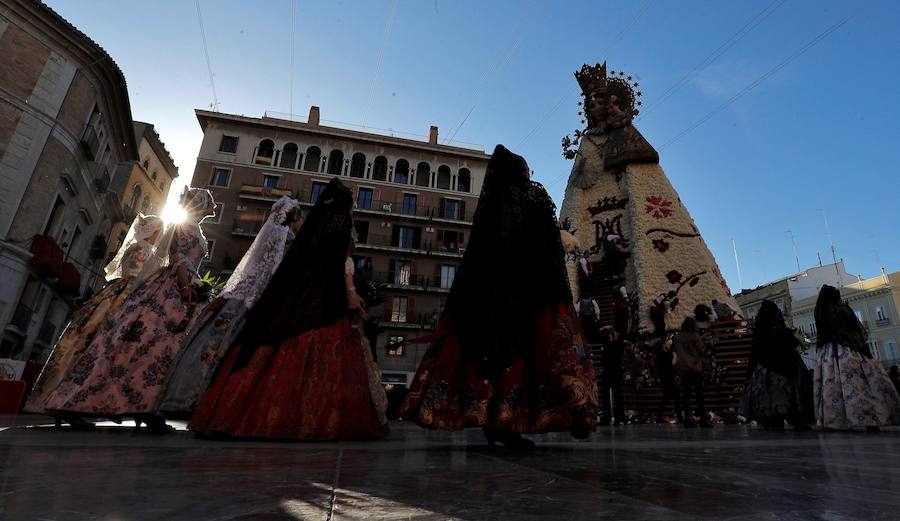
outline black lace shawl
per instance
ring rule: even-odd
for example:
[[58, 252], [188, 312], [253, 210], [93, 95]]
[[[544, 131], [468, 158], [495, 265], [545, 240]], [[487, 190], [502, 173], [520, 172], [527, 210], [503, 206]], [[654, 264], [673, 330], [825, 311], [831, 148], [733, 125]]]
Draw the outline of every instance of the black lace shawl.
[[758, 312], [754, 326], [749, 365], [748, 369], [751, 370], [758, 365], [786, 376], [792, 376], [797, 355], [796, 349], [800, 342], [789, 328], [785, 324], [783, 314], [775, 303], [764, 299]]
[[286, 339], [311, 329], [328, 326], [347, 314], [347, 304], [344, 277], [345, 263], [351, 241], [353, 197], [350, 191], [335, 177], [323, 191], [303, 223], [283, 260], [255, 305], [246, 315], [246, 322], [235, 344], [240, 346], [241, 351], [234, 369], [240, 369], [251, 358], [256, 347], [264, 345], [277, 345]]
[[530, 356], [534, 349], [535, 319], [543, 309], [572, 301], [554, 204], [541, 184], [530, 181], [528, 166], [523, 158], [498, 145], [492, 155], [474, 217], [470, 239], [447, 300], [446, 310], [453, 332], [459, 336], [464, 356], [486, 376], [493, 375], [512, 364], [513, 358]]
[[830, 342], [836, 343], [846, 348], [860, 353], [870, 359], [872, 355], [866, 340], [867, 336], [862, 325], [850, 306], [843, 302], [839, 290], [829, 285], [824, 285], [818, 297], [814, 313], [817, 332], [817, 346], [821, 347]]

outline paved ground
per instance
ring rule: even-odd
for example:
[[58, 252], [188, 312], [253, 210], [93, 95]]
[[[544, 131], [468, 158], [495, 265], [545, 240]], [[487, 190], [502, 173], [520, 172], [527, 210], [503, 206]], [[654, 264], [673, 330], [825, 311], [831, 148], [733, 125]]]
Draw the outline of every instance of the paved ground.
[[452, 434], [431, 432], [396, 422], [387, 440], [363, 443], [291, 443], [223, 442], [195, 439], [185, 431], [161, 438], [110, 424], [89, 434], [38, 426], [47, 419], [33, 417], [0, 417], [0, 520], [153, 520], [168, 519], [263, 520], [488, 519], [731, 520], [900, 520], [900, 431], [876, 433], [771, 433], [738, 426], [723, 426], [710, 430], [685, 431], [674, 426], [633, 426], [603, 429], [584, 442], [561, 435], [535, 436], [539, 448], [529, 455], [487, 451], [479, 431]]

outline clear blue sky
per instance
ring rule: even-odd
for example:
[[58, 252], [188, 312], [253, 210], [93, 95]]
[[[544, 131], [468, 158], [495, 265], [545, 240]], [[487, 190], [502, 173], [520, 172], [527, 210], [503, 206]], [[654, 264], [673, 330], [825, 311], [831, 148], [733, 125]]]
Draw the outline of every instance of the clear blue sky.
[[[900, 270], [900, 243], [897, 230], [900, 183], [897, 161], [900, 108], [900, 1], [827, 1], [811, 0], [602, 2], [399, 0], [371, 109], [366, 113], [392, 4], [390, 0], [296, 1], [293, 72], [290, 67], [292, 1], [245, 2], [200, 0], [221, 111], [260, 117], [264, 111], [289, 112], [291, 75], [294, 80], [294, 113], [305, 115], [310, 104], [321, 106], [322, 119], [411, 132], [424, 135], [433, 123], [446, 139], [474, 104], [475, 108], [455, 138], [490, 149], [499, 142], [524, 155], [559, 205], [570, 165], [560, 154], [560, 138], [578, 127], [577, 86], [571, 73], [585, 62], [604, 60], [639, 77], [649, 112], [637, 125], [660, 151], [662, 164], [698, 224], [733, 289], [739, 287], [731, 241], [736, 240], [746, 288], [797, 271], [787, 229], [795, 233], [801, 267], [831, 258], [820, 208], [826, 209], [837, 251], [852, 273], [873, 277], [883, 263], [889, 271]], [[127, 76], [134, 118], [155, 124], [186, 180], [191, 177], [202, 134], [192, 111], [213, 102], [194, 1], [52, 0], [48, 4], [107, 49]], [[865, 9], [798, 58], [676, 142], [662, 146], [860, 6]], [[767, 15], [723, 54], [657, 107], [654, 102], [768, 6]], [[523, 143], [523, 139], [544, 119], [544, 123]]]

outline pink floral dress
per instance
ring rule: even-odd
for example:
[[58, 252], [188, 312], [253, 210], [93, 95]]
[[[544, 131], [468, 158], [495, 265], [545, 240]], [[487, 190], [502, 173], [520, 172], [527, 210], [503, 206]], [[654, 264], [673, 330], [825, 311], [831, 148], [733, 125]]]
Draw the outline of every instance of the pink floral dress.
[[177, 268], [184, 263], [193, 277], [206, 251], [206, 242], [196, 223], [184, 223], [177, 226], [169, 252], [169, 265], [153, 275], [131, 293], [125, 302], [111, 313], [59, 386], [47, 399], [46, 410], [54, 412], [68, 412], [109, 417], [155, 413], [163, 383], [170, 366], [180, 351], [185, 333], [191, 328], [199, 304], [186, 305], [181, 298], [177, 276]]
[[73, 365], [81, 356], [93, 338], [98, 328], [113, 310], [117, 309], [125, 300], [129, 294], [127, 290], [129, 281], [140, 272], [153, 247], [145, 241], [139, 241], [127, 249], [123, 257], [122, 268], [122, 277], [111, 282], [79, 309], [60, 337], [38, 379], [26, 403], [25, 412], [44, 413], [46, 399], [66, 375]]

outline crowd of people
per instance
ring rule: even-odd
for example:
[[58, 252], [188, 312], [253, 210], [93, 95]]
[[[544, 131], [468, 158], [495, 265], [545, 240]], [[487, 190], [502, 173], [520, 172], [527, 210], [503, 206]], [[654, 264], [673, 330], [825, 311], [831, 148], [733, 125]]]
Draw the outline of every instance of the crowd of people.
[[[326, 187], [304, 219], [296, 201], [285, 197], [275, 203], [254, 242], [218, 295], [211, 299], [197, 269], [208, 248], [199, 223], [216, 212], [212, 194], [205, 189], [187, 188], [180, 197], [187, 219], [167, 226], [156, 216], [139, 216], [106, 271], [109, 284], [80, 309], [57, 343], [28, 400], [26, 411], [51, 415], [77, 429], [92, 429], [94, 419], [132, 420], [158, 434], [171, 431], [166, 419], [189, 418], [188, 428], [201, 436], [303, 440], [377, 439], [388, 433], [387, 400], [370, 344], [366, 307], [354, 284], [353, 195], [336, 177]], [[624, 423], [622, 362], [633, 329], [629, 323], [634, 306], [623, 283], [614, 284], [612, 324], [601, 324], [599, 306], [589, 293], [573, 298], [554, 204], [541, 184], [532, 181], [526, 160], [498, 145], [491, 156], [467, 247], [433, 334], [417, 340], [430, 344], [412, 382], [399, 416], [429, 429], [481, 428], [490, 446], [499, 443], [518, 450], [534, 447], [522, 434], [562, 431], [583, 439], [600, 424]], [[797, 353], [797, 342], [774, 303], [766, 302], [758, 315], [741, 414], [769, 428], [816, 425], [831, 429], [874, 427], [900, 421], [900, 399], [888, 376], [867, 350], [864, 331], [834, 288], [824, 287], [816, 309], [819, 343], [814, 378], [810, 378]], [[711, 427], [704, 405], [703, 387], [708, 353], [701, 332], [711, 319], [733, 320], [738, 312], [722, 305], [699, 306], [672, 337], [667, 336], [664, 297], [653, 307], [653, 324], [660, 341], [656, 359], [662, 398], [657, 415], [661, 418], [670, 399], [683, 425]], [[598, 386], [588, 342], [603, 345], [602, 375]], [[611, 240], [616, 265], [603, 276], [614, 283], [627, 253]], [[588, 281], [594, 268], [585, 255], [579, 267]], [[529, 251], [515, 263], [505, 262], [508, 251]]]

